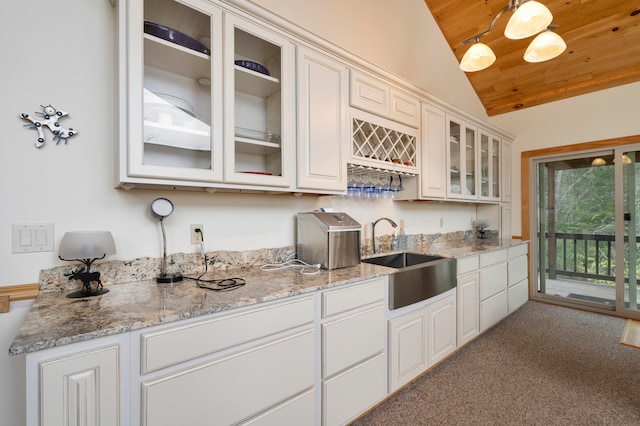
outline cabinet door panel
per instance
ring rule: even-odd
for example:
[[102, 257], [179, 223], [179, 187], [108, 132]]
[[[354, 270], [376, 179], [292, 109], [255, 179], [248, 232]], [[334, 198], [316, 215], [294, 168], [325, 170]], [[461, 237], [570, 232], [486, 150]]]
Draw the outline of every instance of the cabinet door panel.
[[391, 91], [391, 102], [389, 116], [390, 119], [418, 128], [420, 124], [420, 103], [418, 99], [414, 97], [399, 91], [392, 88]]
[[142, 425], [170, 426], [187, 423], [191, 426], [218, 424], [232, 424], [254, 415], [269, 407], [282, 402], [312, 387], [314, 383], [315, 333], [311, 330], [221, 360], [212, 362], [143, 383], [142, 388]]
[[297, 184], [298, 188], [338, 191], [346, 191], [346, 161], [343, 154], [349, 142], [349, 130], [346, 112], [348, 77], [348, 70], [344, 65], [337, 61], [305, 48], [299, 47], [298, 52], [297, 80], [298, 86], [298, 121]]
[[427, 331], [426, 309], [420, 309], [389, 320], [389, 387], [391, 392], [395, 391], [419, 375], [427, 369], [428, 362], [427, 357], [427, 345], [426, 341]]
[[40, 385], [41, 399], [40, 422], [41, 426], [56, 425], [84, 426], [97, 425], [119, 425], [119, 399], [120, 395], [119, 382], [119, 346], [112, 346], [50, 361], [42, 362], [40, 366], [41, 381]]
[[388, 117], [390, 108], [390, 90], [389, 86], [376, 79], [351, 70], [350, 81], [350, 105], [358, 108], [384, 117]]
[[457, 306], [457, 345], [460, 346], [468, 342], [477, 336], [480, 332], [479, 321], [479, 282], [478, 273], [474, 272], [463, 276], [458, 277], [457, 290], [458, 303]]
[[[222, 37], [218, 31], [222, 23], [222, 13], [218, 9], [206, 7], [198, 0], [183, 2], [171, 0], [160, 0], [152, 6], [144, 2], [123, 2], [120, 20], [122, 62], [121, 83], [119, 168], [118, 179], [122, 185], [139, 183], [194, 184], [201, 186], [222, 180]], [[212, 43], [207, 50], [191, 49], [156, 36], [154, 24], [176, 29], [194, 38], [206, 37]]]
[[429, 367], [444, 359], [456, 349], [456, 300], [455, 295], [453, 295], [429, 305], [428, 328], [428, 346], [427, 344], [428, 353]]
[[421, 184], [420, 189], [422, 197], [427, 197], [444, 198], [446, 195], [446, 178], [447, 174], [445, 170], [446, 166], [446, 119], [444, 111], [430, 105], [426, 104], [422, 106], [422, 122], [421, 177]]
[[[224, 141], [224, 180], [228, 183], [281, 187], [290, 187], [291, 181], [293, 131], [292, 112], [293, 75], [292, 62], [294, 47], [289, 40], [276, 33], [227, 12], [224, 16], [224, 38], [225, 42], [224, 61], [225, 76]], [[257, 63], [264, 68], [257, 71], [252, 66]]]

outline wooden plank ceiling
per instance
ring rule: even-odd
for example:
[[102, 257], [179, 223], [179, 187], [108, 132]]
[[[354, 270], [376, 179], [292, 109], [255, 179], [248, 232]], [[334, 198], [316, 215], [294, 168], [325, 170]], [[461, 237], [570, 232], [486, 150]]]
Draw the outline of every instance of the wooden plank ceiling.
[[[496, 61], [490, 68], [466, 75], [490, 117], [491, 116], [584, 94], [633, 82], [640, 81], [640, 0], [538, 0], [548, 7], [554, 17], [552, 24], [559, 25], [555, 31], [566, 41], [567, 49], [559, 57], [543, 63], [526, 63], [522, 57], [532, 38], [521, 40], [511, 40], [504, 37], [504, 29], [512, 12], [505, 12], [497, 21], [492, 32], [481, 39], [498, 56]], [[424, 0], [431, 12], [459, 62], [470, 45], [462, 45], [463, 41], [487, 30], [493, 17], [508, 4], [510, 0]]]

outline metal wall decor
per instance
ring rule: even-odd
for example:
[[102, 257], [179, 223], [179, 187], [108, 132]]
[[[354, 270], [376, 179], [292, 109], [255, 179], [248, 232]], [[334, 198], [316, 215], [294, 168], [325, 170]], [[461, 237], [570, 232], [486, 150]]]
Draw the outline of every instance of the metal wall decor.
[[48, 105], [41, 105], [42, 109], [42, 112], [35, 112], [35, 114], [42, 117], [42, 119], [37, 119], [25, 113], [20, 113], [20, 118], [30, 121], [30, 124], [26, 124], [23, 126], [30, 128], [35, 128], [38, 133], [38, 138], [35, 144], [36, 148], [41, 148], [45, 142], [43, 127], [48, 127], [53, 134], [53, 140], [57, 146], [63, 139], [66, 145], [68, 140], [68, 138], [78, 133], [78, 131], [71, 128], [66, 129], [59, 124], [58, 120], [62, 117], [69, 115], [69, 113], [61, 110], [58, 110], [50, 104]]

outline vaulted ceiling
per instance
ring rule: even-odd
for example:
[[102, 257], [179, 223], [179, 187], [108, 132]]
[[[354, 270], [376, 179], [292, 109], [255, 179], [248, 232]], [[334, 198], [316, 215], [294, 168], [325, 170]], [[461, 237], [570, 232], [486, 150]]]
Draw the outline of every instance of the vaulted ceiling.
[[[554, 17], [552, 24], [559, 25], [555, 32], [565, 40], [568, 48], [559, 57], [543, 63], [529, 63], [524, 61], [523, 55], [532, 38], [521, 40], [509, 40], [502, 34], [512, 12], [507, 12], [497, 20], [492, 32], [480, 39], [495, 52], [497, 58], [494, 64], [485, 70], [466, 74], [489, 116], [500, 114], [621, 85], [640, 80], [640, 0], [537, 0], [549, 8]], [[510, 0], [424, 0], [459, 62], [471, 44], [463, 45], [463, 41], [487, 30], [493, 18]]]

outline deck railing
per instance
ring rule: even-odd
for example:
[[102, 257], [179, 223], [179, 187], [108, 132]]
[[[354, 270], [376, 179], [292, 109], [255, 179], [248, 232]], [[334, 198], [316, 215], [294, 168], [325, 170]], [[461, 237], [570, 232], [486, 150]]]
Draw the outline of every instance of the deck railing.
[[[615, 251], [615, 236], [611, 235], [578, 234], [570, 233], [554, 233], [551, 238], [546, 232], [548, 256], [547, 260], [548, 266], [547, 270], [549, 278], [554, 279], [559, 275], [584, 279], [591, 279], [615, 283], [616, 278]], [[640, 254], [640, 236], [636, 236], [636, 251]], [[625, 242], [628, 242], [628, 237], [625, 237]]]

